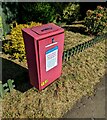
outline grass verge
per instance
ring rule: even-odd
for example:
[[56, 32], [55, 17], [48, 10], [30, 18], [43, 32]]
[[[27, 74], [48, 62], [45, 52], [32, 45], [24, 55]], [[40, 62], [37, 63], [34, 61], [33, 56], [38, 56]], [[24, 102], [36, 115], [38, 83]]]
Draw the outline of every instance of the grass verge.
[[[99, 82], [100, 82], [100, 78], [105, 74], [105, 41], [101, 42], [86, 50], [85, 50], [81, 53], [77, 54], [71, 58], [71, 60], [65, 63], [64, 61], [63, 65], [62, 76], [56, 81], [49, 86], [41, 92], [37, 92], [35, 88], [33, 88], [29, 89], [24, 92], [22, 92], [18, 89], [14, 89], [12, 93], [7, 93], [4, 98], [2, 102], [3, 102], [3, 118], [45, 118], [43, 117], [50, 118], [59, 118], [65, 114], [68, 110], [72, 108], [74, 104], [84, 96], [92, 94], [94, 90], [94, 86]], [[27, 70], [26, 62], [19, 63], [16, 59], [16, 61], [11, 60], [11, 62], [5, 63], [10, 59], [6, 59], [3, 63], [3, 73], [5, 73], [3, 77], [8, 78], [5, 76], [13, 77], [15, 81], [16, 80], [21, 82], [19, 82], [19, 86], [18, 88], [24, 89], [28, 87], [27, 80], [26, 76], [24, 74]], [[82, 35], [78, 33], [75, 33], [66, 31], [65, 40], [65, 50], [70, 48], [80, 43], [88, 40], [92, 38]], [[2, 54], [1, 57], [3, 58], [7, 58], [7, 55]]]

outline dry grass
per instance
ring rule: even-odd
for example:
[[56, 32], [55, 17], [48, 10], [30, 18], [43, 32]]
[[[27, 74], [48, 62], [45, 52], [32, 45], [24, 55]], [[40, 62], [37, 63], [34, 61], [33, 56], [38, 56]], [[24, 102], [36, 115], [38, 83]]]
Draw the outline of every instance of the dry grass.
[[[93, 47], [89, 48], [81, 53], [76, 55], [70, 59], [72, 60], [65, 63], [63, 63], [63, 67], [62, 76], [56, 81], [49, 86], [41, 92], [37, 92], [35, 88], [32, 88], [24, 92], [24, 93], [19, 91], [15, 89], [11, 94], [9, 93], [6, 94], [3, 100], [3, 117], [6, 118], [45, 118], [43, 117], [52, 118], [58, 118], [60, 117], [70, 109], [72, 108], [74, 104], [84, 96], [88, 94], [89, 95], [93, 94], [94, 87], [99, 81], [100, 83], [100, 78], [104, 75], [105, 71], [105, 41], [102, 42], [97, 44]], [[66, 31], [65, 40], [65, 49], [67, 49], [80, 43], [88, 40], [92, 38], [82, 35], [78, 33], [75, 33]], [[19, 63], [17, 60], [13, 62], [15, 62], [27, 68], [26, 63]], [[16, 74], [16, 71], [9, 71], [7, 69], [3, 69], [11, 73], [14, 75]], [[21, 73], [18, 71], [20, 73], [15, 76], [20, 81], [21, 78], [17, 76]], [[1, 55], [1, 57], [6, 58], [8, 57], [5, 55]], [[19, 85], [23, 87], [23, 84]], [[6, 67], [5, 64], [4, 67]]]
[[94, 37], [90, 37], [85, 35], [81, 35], [80, 33], [75, 33], [74, 35], [74, 32], [72, 32], [66, 31], [65, 34], [65, 47], [64, 45], [65, 49], [65, 50], [70, 49], [70, 48], [76, 46], [74, 45], [80, 44], [89, 40], [93, 38]]

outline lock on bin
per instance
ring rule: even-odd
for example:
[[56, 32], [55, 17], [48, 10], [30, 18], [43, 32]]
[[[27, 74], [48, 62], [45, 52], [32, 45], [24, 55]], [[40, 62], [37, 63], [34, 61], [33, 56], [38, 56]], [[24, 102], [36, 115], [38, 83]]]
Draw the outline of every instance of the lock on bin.
[[52, 23], [50, 23], [40, 26], [38, 26], [30, 28], [26, 28], [22, 29], [22, 32], [24, 40], [26, 55], [28, 67], [30, 80], [30, 83], [38, 89], [41, 90], [43, 89], [54, 81], [58, 78], [60, 77], [62, 69], [62, 59], [64, 43], [64, 29]]

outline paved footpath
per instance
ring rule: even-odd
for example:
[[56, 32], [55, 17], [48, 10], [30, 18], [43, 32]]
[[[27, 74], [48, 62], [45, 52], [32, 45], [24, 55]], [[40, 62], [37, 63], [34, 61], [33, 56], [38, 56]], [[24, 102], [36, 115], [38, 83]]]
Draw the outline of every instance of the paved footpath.
[[72, 110], [68, 111], [63, 117], [64, 118], [91, 118], [91, 120], [94, 120], [94, 118], [105, 118], [105, 99], [106, 101], [105, 96], [107, 99], [107, 95], [105, 95], [105, 84], [107, 85], [105, 82], [106, 79], [107, 81], [107, 74], [105, 78], [105, 75], [104, 78], [102, 78], [101, 82], [96, 86], [95, 90], [95, 94], [93, 96], [89, 97], [84, 97], [74, 106]]

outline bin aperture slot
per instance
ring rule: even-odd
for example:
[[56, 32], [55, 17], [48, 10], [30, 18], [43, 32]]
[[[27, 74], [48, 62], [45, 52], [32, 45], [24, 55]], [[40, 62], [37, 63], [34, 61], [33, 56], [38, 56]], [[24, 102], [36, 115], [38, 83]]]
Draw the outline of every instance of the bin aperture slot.
[[40, 26], [32, 27], [31, 30], [39, 35], [46, 34], [51, 32], [56, 31], [59, 29], [60, 29], [60, 27], [55, 25], [51, 23], [48, 24]]
[[43, 32], [46, 30], [51, 30], [52, 28], [53, 27], [48, 27], [41, 30]]

